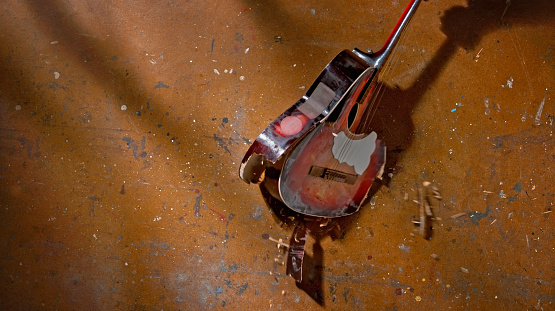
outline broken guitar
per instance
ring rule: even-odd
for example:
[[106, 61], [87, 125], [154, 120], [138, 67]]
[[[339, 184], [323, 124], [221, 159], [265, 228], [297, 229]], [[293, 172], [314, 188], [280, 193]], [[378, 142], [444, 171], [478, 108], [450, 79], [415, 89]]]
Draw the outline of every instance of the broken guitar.
[[262, 183], [269, 195], [300, 215], [290, 243], [287, 261], [287, 273], [300, 283], [302, 277], [302, 265], [307, 232], [325, 226], [328, 219], [350, 215], [358, 211], [368, 195], [371, 186], [375, 178], [380, 178], [385, 164], [386, 147], [369, 125], [380, 98], [379, 88], [376, 83], [378, 75], [417, 8], [422, 0], [411, 0], [380, 51], [366, 53], [356, 49], [342, 51], [328, 64], [304, 96], [272, 122], [258, 137], [250, 147], [241, 163], [239, 175], [246, 183]]

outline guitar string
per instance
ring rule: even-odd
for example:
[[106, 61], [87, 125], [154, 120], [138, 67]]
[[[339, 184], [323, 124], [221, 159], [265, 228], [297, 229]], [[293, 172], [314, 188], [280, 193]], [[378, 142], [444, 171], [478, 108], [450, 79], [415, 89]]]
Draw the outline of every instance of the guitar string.
[[[377, 72], [375, 78], [365, 83], [370, 84], [365, 86], [364, 94], [359, 94], [356, 105], [361, 105], [361, 102], [367, 102], [361, 111], [357, 111], [356, 116], [365, 118], [362, 122], [358, 122], [357, 129], [365, 129], [372, 122], [385, 93], [383, 90], [386, 88], [386, 84], [384, 83], [391, 74], [394, 68], [397, 64], [401, 56], [401, 53], [398, 48], [394, 48], [387, 60], [382, 64], [383, 72]], [[348, 140], [341, 148], [338, 158], [343, 158], [350, 149], [355, 140], [351, 138], [361, 135], [356, 130], [352, 131], [348, 127], [346, 135]], [[403, 45], [410, 32], [405, 29], [401, 36], [400, 41], [395, 45], [398, 47]], [[338, 160], [333, 167], [337, 168], [340, 164]]]
[[[380, 83], [386, 81], [386, 77], [392, 74], [393, 70], [396, 65], [400, 63], [400, 59], [403, 53], [397, 49], [391, 56], [391, 60], [389, 68], [379, 80], [375, 80], [380, 84], [380, 88], [375, 96], [380, 97], [375, 100], [376, 104], [372, 104], [370, 109], [371, 113], [369, 117], [364, 120], [365, 127], [370, 124], [371, 124], [377, 111], [382, 99], [385, 94], [386, 93], [381, 90], [385, 87], [385, 83]], [[400, 39], [397, 46], [402, 46], [407, 38], [411, 32], [407, 31]]]
[[[357, 111], [356, 114], [359, 118], [363, 117], [364, 119], [355, 126], [356, 129], [365, 129], [367, 125], [371, 122], [368, 117], [368, 113], [373, 117], [383, 97], [385, 84], [380, 82], [387, 78], [398, 60], [400, 54], [398, 49], [394, 49], [386, 62], [382, 64], [383, 72], [377, 72], [375, 77], [369, 81], [363, 86], [364, 92], [358, 95], [356, 99], [357, 103], [355, 105], [362, 105], [361, 103], [366, 102], [362, 110]], [[342, 145], [338, 158], [341, 159], [347, 153], [355, 142], [354, 138], [360, 135], [359, 131], [351, 131], [348, 126], [346, 135], [348, 140]], [[397, 46], [404, 42], [406, 36], [401, 36], [401, 42], [398, 42]], [[334, 163], [333, 167], [336, 168], [342, 163], [338, 161]], [[351, 111], [354, 107], [354, 104], [351, 108]]]

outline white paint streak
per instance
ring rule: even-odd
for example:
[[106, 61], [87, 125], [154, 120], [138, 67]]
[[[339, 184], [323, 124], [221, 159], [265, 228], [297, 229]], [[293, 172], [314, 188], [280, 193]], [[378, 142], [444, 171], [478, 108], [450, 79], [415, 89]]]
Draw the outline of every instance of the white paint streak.
[[537, 111], [534, 122], [536, 126], [537, 125], [540, 125], [542, 111], [545, 103], [546, 97], [544, 97], [544, 98], [540, 104], [540, 105]]

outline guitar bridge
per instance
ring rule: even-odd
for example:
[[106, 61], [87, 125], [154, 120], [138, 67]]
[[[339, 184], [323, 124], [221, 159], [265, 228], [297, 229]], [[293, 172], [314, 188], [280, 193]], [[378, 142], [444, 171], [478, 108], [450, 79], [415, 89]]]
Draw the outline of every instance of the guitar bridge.
[[358, 175], [352, 174], [347, 173], [332, 169], [316, 166], [311, 166], [309, 173], [310, 176], [318, 177], [329, 180], [353, 185], [356, 182]]

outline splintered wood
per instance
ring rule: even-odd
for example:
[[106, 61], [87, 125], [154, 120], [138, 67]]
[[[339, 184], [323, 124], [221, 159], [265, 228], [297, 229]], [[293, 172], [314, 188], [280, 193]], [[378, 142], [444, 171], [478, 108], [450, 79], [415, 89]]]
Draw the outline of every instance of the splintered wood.
[[426, 239], [431, 239], [431, 221], [433, 217], [432, 206], [432, 199], [441, 200], [442, 198], [437, 187], [433, 186], [430, 182], [424, 181], [421, 187], [418, 188], [418, 201], [413, 201], [418, 204], [419, 207], [418, 216], [419, 214], [418, 221], [413, 221], [413, 223], [419, 227], [418, 233]]

